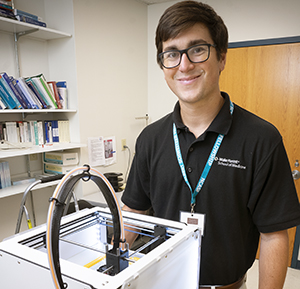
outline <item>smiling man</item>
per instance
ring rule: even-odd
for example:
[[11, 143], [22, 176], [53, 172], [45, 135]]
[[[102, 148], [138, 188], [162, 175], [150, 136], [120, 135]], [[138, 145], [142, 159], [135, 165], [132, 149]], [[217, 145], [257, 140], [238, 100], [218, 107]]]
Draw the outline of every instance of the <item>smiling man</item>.
[[[229, 95], [219, 89], [219, 77], [225, 67], [228, 42], [227, 28], [222, 20], [210, 6], [196, 1], [184, 1], [175, 4], [166, 10], [159, 21], [156, 33], [157, 61], [163, 70], [166, 82], [178, 99], [173, 112], [145, 128], [137, 140], [135, 156], [122, 200], [126, 206], [122, 209], [144, 214], [151, 207], [155, 216], [184, 222], [184, 216], [189, 215], [193, 220], [205, 215], [204, 237], [202, 243], [200, 278], [199, 288], [216, 288], [231, 289], [246, 288], [244, 276], [255, 260], [259, 239], [261, 237], [259, 289], [282, 289], [286, 273], [288, 258], [288, 238], [287, 229], [300, 224], [300, 207], [281, 135], [274, 126], [231, 102]], [[134, 240], [135, 234], [128, 233], [126, 238], [131, 244]]]

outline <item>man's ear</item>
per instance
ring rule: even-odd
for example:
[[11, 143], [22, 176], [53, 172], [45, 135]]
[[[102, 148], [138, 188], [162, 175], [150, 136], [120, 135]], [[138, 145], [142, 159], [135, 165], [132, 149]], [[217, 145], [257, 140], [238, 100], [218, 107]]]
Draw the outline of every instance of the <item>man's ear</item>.
[[221, 75], [221, 73], [225, 68], [227, 57], [227, 53], [222, 53], [220, 58], [219, 65], [219, 72]]

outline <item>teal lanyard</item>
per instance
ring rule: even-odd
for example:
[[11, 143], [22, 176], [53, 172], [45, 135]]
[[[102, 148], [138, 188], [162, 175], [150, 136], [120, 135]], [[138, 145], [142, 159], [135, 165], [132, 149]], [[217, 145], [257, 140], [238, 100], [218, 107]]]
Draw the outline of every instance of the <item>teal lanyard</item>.
[[[201, 175], [197, 185], [194, 191], [193, 191], [191, 186], [188, 180], [185, 168], [182, 157], [177, 130], [175, 123], [173, 123], [173, 136], [175, 149], [177, 158], [181, 171], [183, 177], [191, 192], [191, 210], [193, 214], [194, 212], [194, 207], [196, 203], [196, 197], [202, 188], [210, 170], [214, 160], [223, 140], [224, 136], [223, 134], [219, 134], [215, 142], [210, 154], [203, 171]], [[234, 106], [232, 102], [230, 100], [230, 111], [231, 115], [233, 114]]]

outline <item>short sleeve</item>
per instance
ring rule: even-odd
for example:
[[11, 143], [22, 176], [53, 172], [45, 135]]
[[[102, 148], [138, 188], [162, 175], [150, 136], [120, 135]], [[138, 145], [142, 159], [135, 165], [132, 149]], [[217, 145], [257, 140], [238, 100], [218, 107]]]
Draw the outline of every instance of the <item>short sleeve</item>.
[[151, 206], [151, 202], [149, 197], [150, 187], [150, 183], [149, 162], [147, 159], [147, 153], [145, 152], [145, 148], [142, 144], [141, 136], [137, 139], [136, 147], [136, 151], [130, 171], [127, 182], [125, 190], [121, 199], [123, 203], [132, 209], [139, 210], [148, 210]]
[[276, 231], [284, 230], [297, 225], [300, 223], [300, 207], [290, 167], [284, 146], [281, 139], [279, 142], [262, 163], [254, 174], [253, 184], [248, 204], [254, 222], [261, 233], [268, 233]]

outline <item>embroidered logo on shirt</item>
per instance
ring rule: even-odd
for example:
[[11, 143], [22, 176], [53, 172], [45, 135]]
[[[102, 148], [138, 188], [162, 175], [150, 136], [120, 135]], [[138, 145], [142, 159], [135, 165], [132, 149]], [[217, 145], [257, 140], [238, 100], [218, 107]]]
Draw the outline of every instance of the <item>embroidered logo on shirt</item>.
[[215, 161], [216, 161], [218, 165], [229, 167], [238, 168], [236, 169], [241, 169], [245, 170], [247, 166], [241, 165], [239, 160], [233, 160], [225, 158], [217, 157], [215, 157]]

